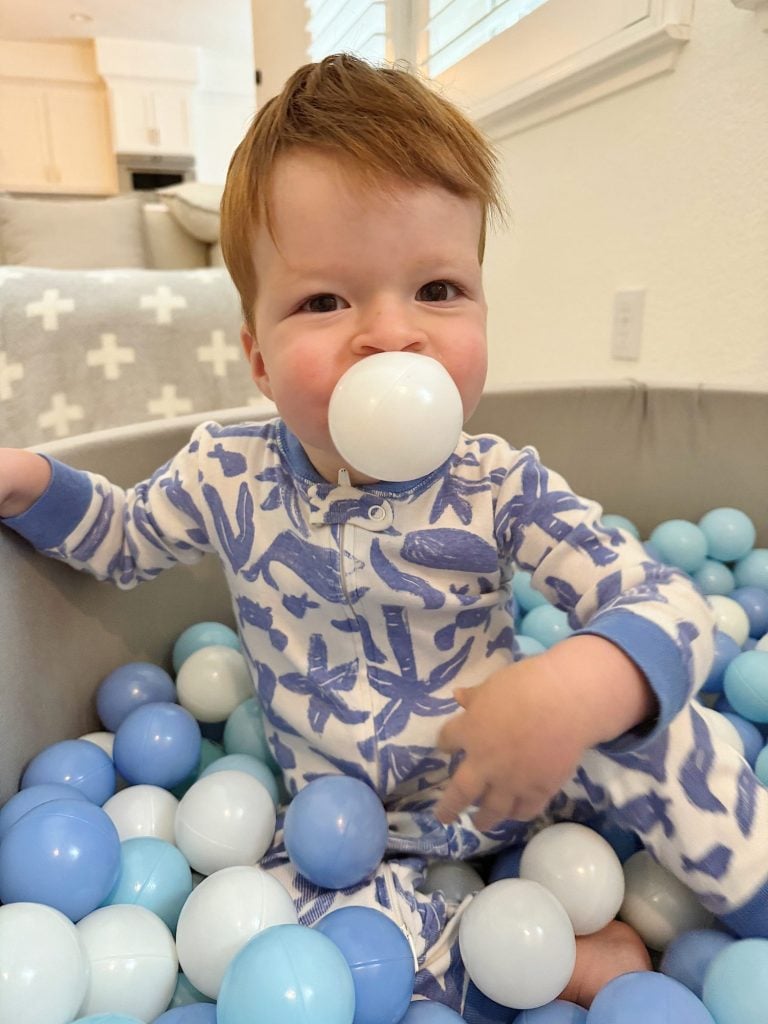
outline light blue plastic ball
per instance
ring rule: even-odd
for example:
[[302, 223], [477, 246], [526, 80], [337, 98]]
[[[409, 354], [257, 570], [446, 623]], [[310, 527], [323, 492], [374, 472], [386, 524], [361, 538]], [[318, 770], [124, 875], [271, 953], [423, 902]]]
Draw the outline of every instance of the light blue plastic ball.
[[204, 647], [217, 645], [230, 647], [238, 651], [242, 649], [238, 635], [232, 628], [220, 622], [212, 621], [204, 621], [189, 626], [179, 635], [174, 644], [172, 654], [173, 669], [177, 673], [184, 662], [189, 656]]
[[522, 634], [517, 634], [516, 639], [517, 648], [522, 657], [530, 657], [544, 652], [546, 648], [541, 642], [529, 636]]
[[114, 762], [102, 748], [87, 740], [64, 740], [45, 748], [30, 761], [22, 775], [20, 788], [24, 789], [30, 786], [49, 783], [63, 783], [78, 789], [94, 803], [100, 806], [115, 793], [116, 783]]
[[525, 570], [516, 570], [512, 578], [512, 593], [522, 614], [536, 607], [549, 604], [547, 598], [541, 593], [532, 587], [531, 580], [531, 573]]
[[653, 971], [629, 973], [616, 977], [600, 989], [592, 1003], [587, 1018], [589, 1024], [674, 1024], [715, 1024], [711, 1014], [704, 1004], [687, 988], [675, 979]]
[[708, 553], [706, 537], [700, 528], [690, 521], [679, 519], [671, 519], [661, 523], [652, 531], [649, 540], [653, 548], [664, 563], [680, 568], [690, 573], [694, 573], [701, 568], [705, 561]]
[[707, 558], [702, 566], [692, 574], [694, 582], [705, 595], [711, 595], [730, 596], [735, 587], [735, 579], [733, 573], [729, 567], [718, 561]]
[[224, 748], [220, 743], [203, 736], [201, 742], [200, 754], [196, 768], [180, 783], [170, 790], [176, 798], [180, 800], [187, 791], [205, 772], [210, 766], [225, 756]]
[[218, 1024], [344, 1024], [352, 1024], [355, 1010], [354, 986], [351, 971], [342, 953], [331, 940], [316, 930], [299, 925], [287, 924], [274, 926], [259, 933], [238, 952], [225, 971], [217, 1002]]
[[714, 657], [710, 671], [701, 689], [702, 693], [721, 693], [723, 688], [723, 679], [726, 668], [741, 652], [739, 645], [731, 636], [720, 629], [716, 629], [714, 636]]
[[585, 1024], [588, 1019], [587, 1010], [569, 1001], [561, 1000], [555, 1000], [540, 1007], [525, 1010], [515, 1018], [515, 1024]]
[[243, 702], [234, 709], [225, 723], [222, 743], [227, 754], [248, 754], [267, 764], [274, 773], [280, 770], [267, 743], [262, 711], [257, 699], [253, 697]]
[[756, 758], [754, 765], [754, 771], [756, 776], [763, 785], [768, 787], [768, 744], [761, 749]]
[[725, 695], [735, 712], [752, 722], [761, 723], [768, 723], [768, 651], [751, 650], [739, 654], [726, 668], [723, 679], [723, 686]]
[[659, 967], [661, 972], [683, 984], [701, 1000], [703, 981], [712, 960], [723, 949], [737, 940], [724, 932], [713, 929], [696, 929], [682, 933], [674, 938], [665, 948]]
[[117, 1012], [102, 1012], [78, 1018], [71, 1024], [144, 1024], [141, 1020], [133, 1016]]
[[369, 877], [379, 865], [386, 847], [388, 831], [387, 817], [380, 799], [370, 787], [360, 780], [342, 775], [330, 775], [313, 780], [297, 794], [287, 808], [284, 824], [284, 841], [289, 858], [298, 871], [315, 884], [325, 888], [338, 889], [350, 887]]
[[747, 615], [749, 622], [750, 638], [759, 639], [768, 632], [768, 591], [762, 587], [752, 586], [741, 586], [734, 589], [730, 596], [743, 608]]
[[176, 987], [169, 1003], [168, 1009], [191, 1005], [199, 1003], [214, 1003], [215, 1001], [201, 992], [193, 985], [182, 971], [179, 971]]
[[0, 899], [1, 903], [34, 902], [45, 904], [60, 911], [75, 922], [99, 907], [116, 882], [120, 867], [120, 841], [116, 827], [104, 810], [89, 802], [76, 799], [60, 799], [39, 805], [30, 810], [11, 827], [0, 845]]
[[763, 735], [756, 725], [735, 712], [727, 711], [722, 713], [725, 718], [733, 724], [740, 736], [744, 747], [744, 758], [750, 766], [754, 767], [756, 760], [764, 745]]
[[703, 1001], [718, 1024], [765, 1024], [768, 1005], [768, 940], [760, 938], [738, 940], [720, 951], [712, 960], [703, 982]]
[[217, 1024], [217, 1013], [215, 1003], [195, 1003], [169, 1009], [154, 1020], [153, 1024]]
[[536, 640], [546, 648], [551, 648], [554, 644], [572, 634], [573, 630], [568, 623], [566, 613], [549, 604], [534, 608], [523, 617], [520, 626], [520, 633]]
[[104, 678], [97, 689], [96, 698], [96, 709], [100, 720], [107, 730], [115, 732], [126, 716], [137, 707], [150, 702], [163, 701], [172, 702], [176, 701], [176, 688], [171, 676], [158, 665], [146, 662], [132, 662], [117, 667]]
[[115, 735], [113, 754], [116, 768], [126, 781], [133, 785], [142, 784], [153, 785], [168, 789], [179, 784], [191, 774], [199, 762], [202, 738], [199, 725], [188, 711], [179, 705], [165, 702], [139, 706], [126, 717]]
[[603, 514], [601, 521], [604, 526], [611, 529], [618, 529], [628, 533], [635, 538], [639, 539], [640, 533], [636, 525], [629, 519], [623, 515], [613, 514]]
[[274, 774], [267, 764], [252, 755], [246, 754], [227, 754], [211, 762], [200, 774], [202, 778], [215, 772], [233, 770], [242, 771], [251, 775], [263, 784], [270, 794], [276, 806], [279, 802], [279, 795], [278, 784]]
[[768, 590], [768, 548], [756, 548], [737, 562], [734, 567], [734, 575], [737, 586], [756, 586]]
[[117, 881], [102, 905], [127, 904], [142, 906], [156, 914], [174, 934], [181, 910], [192, 889], [192, 874], [188, 863], [180, 850], [169, 842], [156, 837], [135, 837], [124, 840], [121, 844], [121, 866]]
[[43, 783], [33, 785], [21, 790], [12, 796], [0, 809], [0, 843], [11, 826], [32, 808], [56, 799], [71, 799], [88, 800], [87, 795], [75, 787], [62, 783]]
[[371, 907], [347, 906], [338, 909], [323, 917], [314, 928], [331, 940], [342, 952], [351, 970], [355, 994], [354, 1024], [399, 1024], [412, 999], [415, 976], [414, 956], [410, 944], [401, 929], [385, 914]]
[[465, 1018], [446, 1005], [430, 1000], [414, 1000], [399, 1024], [464, 1024]]
[[755, 542], [756, 534], [755, 526], [749, 516], [738, 508], [722, 507], [707, 512], [699, 521], [698, 525], [706, 537], [709, 556], [722, 562], [733, 562], [745, 556], [752, 548]]

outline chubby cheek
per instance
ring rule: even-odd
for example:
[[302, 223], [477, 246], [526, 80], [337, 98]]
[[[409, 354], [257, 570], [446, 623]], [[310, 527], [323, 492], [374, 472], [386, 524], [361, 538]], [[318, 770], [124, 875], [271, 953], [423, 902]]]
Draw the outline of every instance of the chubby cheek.
[[451, 358], [445, 358], [444, 364], [456, 384], [462, 399], [465, 420], [469, 418], [475, 410], [484, 388], [487, 371], [487, 353], [484, 337], [458, 347], [452, 354]]
[[306, 357], [282, 361], [269, 374], [273, 397], [282, 417], [290, 428], [301, 440], [315, 444], [321, 444], [327, 437], [327, 408], [337, 377], [330, 372], [328, 367], [316, 359]]

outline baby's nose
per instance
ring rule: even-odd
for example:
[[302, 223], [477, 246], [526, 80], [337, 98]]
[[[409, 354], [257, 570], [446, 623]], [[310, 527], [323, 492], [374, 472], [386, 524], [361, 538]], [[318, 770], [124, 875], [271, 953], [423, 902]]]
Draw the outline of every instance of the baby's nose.
[[425, 348], [427, 341], [426, 333], [416, 322], [415, 317], [398, 307], [388, 306], [375, 311], [362, 323], [355, 339], [355, 349], [363, 354], [371, 354], [376, 352], [405, 351], [418, 352]]

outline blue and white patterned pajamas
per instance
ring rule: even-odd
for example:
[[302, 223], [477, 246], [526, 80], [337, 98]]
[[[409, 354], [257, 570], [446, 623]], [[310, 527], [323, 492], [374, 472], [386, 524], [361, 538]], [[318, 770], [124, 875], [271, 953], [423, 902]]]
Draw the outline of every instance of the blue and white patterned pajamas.
[[568, 614], [574, 630], [604, 637], [622, 649], [643, 669], [658, 700], [659, 716], [651, 731], [631, 733], [586, 754], [575, 778], [553, 801], [545, 821], [586, 817], [597, 812], [638, 833], [646, 847], [739, 934], [768, 936], [768, 796], [742, 758], [712, 734], [690, 700], [706, 676], [711, 662], [713, 623], [705, 602], [681, 573], [652, 561], [638, 541], [601, 525], [599, 506], [574, 495], [560, 477], [544, 468], [533, 449], [515, 450], [496, 436], [462, 436], [449, 462], [419, 481], [361, 487], [340, 486], [322, 480], [281, 420], [225, 427], [210, 422], [196, 429], [188, 446], [146, 481], [126, 492], [100, 477], [55, 464], [51, 487], [26, 514], [4, 521], [45, 552], [127, 589], [180, 562], [189, 563], [216, 551], [226, 573], [240, 635], [265, 716], [268, 740], [291, 794], [316, 776], [338, 771], [365, 780], [379, 794], [391, 818], [388, 858], [374, 878], [349, 892], [321, 891], [293, 873], [278, 835], [264, 862], [293, 893], [303, 922], [309, 924], [344, 902], [369, 903], [390, 914], [408, 932], [420, 965], [417, 991], [460, 1007], [463, 978], [455, 937], [457, 918], [440, 893], [422, 895], [417, 888], [430, 857], [473, 858], [520, 841], [543, 822], [506, 824], [479, 834], [465, 812], [454, 826], [439, 825], [430, 812], [450, 770], [449, 759], [434, 746], [441, 726], [457, 709], [452, 689], [476, 684], [518, 656], [510, 582], [516, 567], [532, 572], [533, 584]]

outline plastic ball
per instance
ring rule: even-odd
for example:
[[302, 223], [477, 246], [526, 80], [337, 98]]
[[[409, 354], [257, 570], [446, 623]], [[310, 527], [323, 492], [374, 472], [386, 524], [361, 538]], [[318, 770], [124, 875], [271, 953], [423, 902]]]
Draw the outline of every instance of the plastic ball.
[[324, 917], [315, 925], [315, 929], [331, 940], [341, 951], [350, 968], [355, 992], [354, 1024], [398, 1024], [408, 1007], [412, 997], [415, 978], [414, 955], [407, 938], [398, 926], [383, 913], [373, 908], [360, 906], [346, 906], [333, 911]]
[[481, 876], [471, 865], [463, 861], [446, 859], [430, 861], [427, 866], [423, 880], [418, 887], [420, 892], [427, 894], [437, 891], [441, 891], [449, 904], [460, 905], [466, 897], [479, 891], [486, 886]]
[[465, 1018], [446, 1005], [430, 1000], [422, 999], [413, 1001], [399, 1024], [463, 1024]]
[[222, 743], [227, 754], [249, 754], [266, 763], [274, 772], [278, 767], [269, 748], [266, 738], [262, 712], [256, 697], [250, 697], [236, 708], [227, 719], [224, 729]]
[[217, 998], [226, 968], [238, 951], [259, 932], [277, 925], [298, 923], [297, 912], [291, 896], [276, 878], [257, 866], [224, 868], [205, 879], [195, 888], [182, 909], [176, 933], [177, 950], [181, 967], [188, 980], [203, 994], [212, 998]]
[[200, 756], [201, 736], [199, 725], [188, 711], [175, 703], [159, 702], [138, 707], [125, 718], [115, 734], [114, 757], [116, 769], [130, 784], [146, 784], [169, 788], [183, 781], [196, 767]]
[[556, 1000], [537, 1008], [525, 1010], [515, 1018], [515, 1024], [585, 1024], [588, 1019], [587, 1011], [582, 1007], [567, 1000]]
[[663, 974], [651, 971], [626, 973], [615, 978], [599, 991], [591, 1005], [587, 1019], [590, 1024], [694, 1024], [715, 1024], [705, 1005], [687, 988], [674, 979]]
[[649, 540], [661, 561], [692, 573], [700, 569], [708, 555], [707, 539], [700, 527], [690, 521], [679, 519], [671, 519], [661, 523], [652, 531]]
[[214, 1003], [196, 1003], [169, 1009], [154, 1020], [153, 1024], [217, 1024], [216, 1008]]
[[278, 784], [272, 771], [265, 763], [252, 755], [244, 754], [227, 754], [211, 763], [201, 772], [200, 777], [202, 778], [219, 771], [228, 771], [232, 770], [241, 771], [251, 775], [266, 787], [276, 806], [279, 801]]
[[111, 1012], [91, 1014], [85, 1017], [80, 1017], [72, 1024], [143, 1024], [143, 1022], [133, 1015]]
[[687, 931], [710, 927], [714, 916], [702, 906], [695, 894], [665, 868], [656, 862], [646, 850], [641, 850], [629, 858], [624, 865], [625, 883], [625, 895], [618, 917], [635, 929], [649, 948], [658, 951], [663, 951], [677, 936]]
[[105, 900], [103, 905], [126, 904], [139, 905], [153, 912], [164, 922], [171, 932], [175, 932], [178, 919], [182, 907], [192, 891], [192, 877], [190, 867], [182, 854], [176, 847], [161, 839], [140, 837], [126, 840], [121, 845], [121, 866], [117, 882]]
[[727, 666], [723, 679], [724, 694], [735, 711], [751, 722], [764, 723], [768, 722], [768, 652], [754, 650], [741, 653]]
[[523, 658], [532, 656], [542, 653], [547, 649], [540, 641], [535, 638], [518, 633], [515, 638], [517, 650]]
[[733, 936], [714, 929], [696, 929], [677, 936], [667, 947], [662, 957], [659, 967], [660, 971], [684, 985], [700, 999], [702, 998], [703, 982], [712, 960], [722, 949], [736, 941]]
[[757, 586], [768, 590], [768, 548], [756, 548], [735, 563], [733, 570], [737, 586]]
[[101, 748], [111, 759], [113, 758], [114, 734], [105, 730], [100, 730], [78, 736], [78, 739], [87, 741], [93, 743]]
[[573, 928], [565, 910], [556, 898], [539, 883], [525, 879], [506, 879], [491, 884], [476, 895], [465, 911], [459, 926], [459, 942], [461, 955], [469, 976], [482, 993], [501, 1005], [523, 1009], [542, 1005], [556, 998], [570, 979], [575, 964], [576, 948]]
[[718, 1024], [764, 1024], [768, 1002], [768, 940], [761, 938], [737, 940], [720, 951], [711, 961], [704, 979], [702, 997], [704, 1003]]
[[23, 902], [0, 906], [0, 1020], [13, 1024], [67, 1024], [76, 1016], [86, 991], [87, 981], [87, 964], [74, 923], [56, 909], [36, 903]]
[[722, 507], [708, 511], [699, 521], [698, 525], [706, 537], [709, 556], [722, 562], [733, 562], [747, 555], [755, 543], [756, 533], [754, 524], [748, 515], [739, 509], [728, 507]]
[[179, 799], [183, 796], [193, 783], [212, 765], [225, 756], [223, 746], [203, 736], [201, 743], [200, 754], [197, 765], [190, 775], [185, 778], [182, 782], [172, 788], [171, 792]]
[[371, 788], [358, 779], [337, 775], [330, 775], [313, 780], [297, 794], [287, 808], [284, 825], [284, 841], [289, 858], [298, 871], [308, 879], [321, 887], [339, 889], [355, 885], [370, 876], [380, 863], [386, 847], [388, 828], [387, 817], [380, 800]]
[[520, 865], [524, 849], [524, 845], [517, 845], [501, 851], [494, 859], [488, 877], [488, 884], [495, 882], [505, 878], [518, 878], [520, 874]]
[[599, 815], [590, 822], [590, 827], [599, 833], [611, 846], [622, 864], [632, 855], [642, 847], [641, 841], [635, 832], [617, 825], [609, 818], [603, 815]]
[[754, 770], [757, 777], [764, 786], [768, 787], [768, 746], [764, 746], [759, 753], [755, 761]]
[[131, 1014], [143, 1021], [152, 1020], [166, 1009], [177, 982], [178, 964], [173, 937], [165, 924], [154, 914], [142, 906], [116, 905], [97, 909], [79, 922], [77, 928], [89, 966], [89, 981], [81, 1013], [117, 1012]]
[[346, 371], [336, 384], [329, 403], [328, 420], [330, 434], [337, 451], [354, 469], [376, 480], [405, 481], [426, 476], [445, 462], [454, 450], [462, 429], [464, 415], [461, 397], [450, 375], [437, 360], [410, 352], [382, 352], [361, 359]]
[[712, 595], [706, 598], [715, 617], [716, 627], [731, 636], [734, 641], [741, 647], [749, 636], [749, 619], [743, 608], [731, 597], [716, 595]]
[[259, 933], [235, 956], [225, 973], [217, 1002], [218, 1024], [320, 1024], [352, 1024], [355, 1011], [354, 985], [350, 969], [342, 953], [331, 940], [316, 930], [296, 924], [274, 926]]
[[716, 594], [726, 596], [730, 595], [735, 587], [735, 579], [733, 573], [727, 566], [720, 562], [712, 559], [706, 559], [702, 566], [692, 574], [694, 582], [705, 595], [712, 595]]
[[242, 650], [238, 635], [232, 628], [220, 622], [214, 621], [201, 621], [188, 627], [177, 637], [172, 650], [172, 661], [174, 672], [177, 673], [186, 659], [198, 650], [208, 646], [226, 646], [238, 651]]
[[20, 902], [39, 902], [55, 908], [76, 922], [100, 905], [117, 880], [120, 866], [120, 841], [114, 825], [103, 810], [90, 802], [74, 799], [60, 799], [39, 805], [28, 812], [11, 827], [0, 845], [0, 901], [5, 904]]
[[208, 997], [193, 985], [182, 971], [179, 971], [176, 987], [173, 995], [169, 1004], [169, 1009], [198, 1004], [212, 1004], [216, 1001]]
[[749, 636], [754, 639], [760, 639], [768, 630], [768, 590], [761, 587], [751, 586], [742, 586], [734, 589], [730, 596], [734, 600], [742, 607], [747, 615], [749, 623]]
[[121, 841], [137, 837], [152, 837], [162, 839], [171, 843], [175, 843], [175, 818], [179, 800], [169, 792], [161, 787], [148, 785], [128, 786], [117, 793], [103, 805], [103, 809], [114, 823]]
[[754, 649], [761, 651], [768, 651], [768, 633], [767, 633], [757, 641]]
[[529, 611], [536, 607], [549, 604], [548, 599], [540, 592], [533, 588], [531, 581], [532, 574], [525, 570], [517, 569], [512, 576], [512, 593], [520, 610], [524, 613]]
[[721, 713], [716, 710], [701, 704], [696, 704], [696, 709], [701, 717], [705, 720], [711, 734], [730, 746], [743, 756], [744, 752], [744, 744], [740, 733], [733, 723]]
[[94, 803], [100, 805], [114, 794], [116, 786], [115, 767], [110, 757], [99, 746], [84, 740], [64, 740], [45, 748], [30, 761], [23, 773], [20, 788], [47, 783], [63, 783], [78, 789]]
[[723, 679], [726, 667], [741, 651], [740, 647], [732, 637], [717, 628], [714, 635], [714, 659], [709, 673], [700, 691], [704, 693], [718, 693], [723, 691]]
[[525, 635], [537, 640], [547, 649], [571, 634], [573, 630], [569, 624], [566, 613], [550, 604], [535, 607], [524, 616], [520, 624], [520, 632]]
[[722, 715], [736, 730], [740, 736], [743, 755], [748, 764], [753, 767], [757, 757], [764, 745], [764, 740], [762, 734], [756, 725], [734, 712], [723, 712]]
[[213, 645], [203, 647], [189, 655], [180, 667], [176, 679], [176, 687], [179, 703], [189, 711], [198, 721], [208, 723], [224, 722], [236, 707], [253, 695], [253, 684], [245, 657], [240, 651], [224, 645]]
[[628, 518], [622, 515], [614, 514], [603, 514], [601, 521], [603, 526], [609, 529], [618, 529], [628, 533], [634, 538], [639, 539], [640, 533], [636, 525]]
[[30, 786], [15, 793], [0, 809], [0, 842], [12, 825], [31, 809], [45, 803], [59, 799], [71, 799], [87, 801], [88, 797], [79, 789], [64, 783], [43, 783]]
[[520, 877], [540, 883], [551, 892], [567, 912], [576, 935], [593, 934], [614, 919], [622, 903], [624, 894], [624, 876], [621, 863], [610, 844], [594, 830], [573, 822], [561, 822], [543, 829], [530, 839], [523, 851], [520, 867]]
[[175, 842], [193, 868], [205, 876], [226, 867], [255, 864], [265, 853], [273, 839], [276, 821], [275, 805], [267, 789], [252, 776], [240, 771], [221, 771], [202, 778], [193, 784], [179, 802], [175, 823]]
[[138, 707], [151, 702], [174, 702], [176, 698], [176, 690], [171, 676], [159, 666], [148, 662], [132, 662], [120, 666], [108, 674], [99, 685], [96, 694], [96, 708], [99, 719], [107, 730], [115, 733], [127, 715]]

